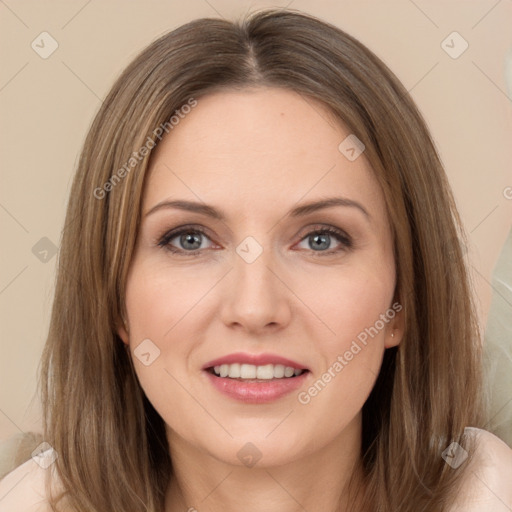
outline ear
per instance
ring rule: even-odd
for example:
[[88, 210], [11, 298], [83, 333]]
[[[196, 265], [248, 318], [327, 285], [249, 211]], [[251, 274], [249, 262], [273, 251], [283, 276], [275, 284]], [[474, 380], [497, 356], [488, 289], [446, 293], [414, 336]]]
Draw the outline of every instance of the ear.
[[125, 345], [129, 346], [129, 333], [126, 327], [125, 328], [125, 323], [123, 320], [119, 320], [116, 326], [116, 331], [119, 336]]
[[405, 328], [405, 324], [403, 308], [402, 304], [397, 300], [393, 304], [390, 308], [390, 310], [395, 312], [395, 315], [389, 323], [386, 330], [385, 349], [393, 347], [398, 346], [401, 341], [402, 340]]

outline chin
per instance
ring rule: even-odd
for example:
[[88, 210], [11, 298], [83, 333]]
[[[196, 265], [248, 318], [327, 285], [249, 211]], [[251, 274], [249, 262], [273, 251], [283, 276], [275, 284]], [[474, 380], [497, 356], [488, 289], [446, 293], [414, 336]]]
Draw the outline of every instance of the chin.
[[[293, 462], [311, 453], [316, 449], [314, 442], [304, 443], [306, 434], [296, 430], [284, 429], [278, 433], [279, 426], [274, 432], [266, 428], [261, 430], [248, 428], [235, 434], [231, 431], [233, 438], [228, 438], [224, 434], [222, 438], [214, 437], [208, 440], [210, 444], [205, 444], [206, 438], [201, 439], [196, 446], [200, 446], [214, 458], [229, 465], [263, 468], [282, 466]], [[273, 426], [274, 430], [278, 423], [274, 422]]]

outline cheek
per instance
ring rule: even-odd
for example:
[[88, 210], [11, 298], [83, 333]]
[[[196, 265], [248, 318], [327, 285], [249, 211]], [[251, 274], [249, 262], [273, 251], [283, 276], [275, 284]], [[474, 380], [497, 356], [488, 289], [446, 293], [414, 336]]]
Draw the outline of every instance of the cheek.
[[198, 303], [205, 292], [205, 282], [188, 275], [188, 277], [180, 277], [178, 272], [171, 272], [167, 269], [156, 266], [151, 269], [139, 269], [137, 274], [132, 275], [127, 284], [126, 300], [130, 329], [130, 340], [132, 344], [140, 336], [152, 338], [161, 342], [169, 337], [173, 328]]
[[322, 366], [314, 377], [313, 386], [305, 390], [299, 401], [310, 412], [323, 410], [331, 407], [335, 410], [344, 411], [343, 414], [333, 414], [333, 421], [343, 421], [355, 414], [363, 404], [371, 390], [379, 373], [384, 351], [384, 343], [387, 329], [396, 313], [391, 307], [394, 290], [394, 274], [386, 266], [386, 274], [382, 268], [375, 267], [370, 273], [367, 266], [345, 268], [333, 279], [319, 281], [321, 287], [311, 282], [301, 290], [305, 303], [314, 305], [314, 311], [321, 321], [311, 322], [310, 338], [316, 341], [316, 352], [321, 355]]
[[[139, 266], [127, 281], [126, 300], [130, 331], [129, 336], [130, 349], [135, 370], [140, 384], [147, 398], [168, 424], [176, 421], [172, 412], [186, 404], [191, 404], [190, 397], [183, 387], [183, 383], [187, 382], [187, 367], [183, 363], [187, 361], [188, 355], [194, 346], [193, 332], [188, 330], [196, 322], [189, 323], [197, 312], [194, 306], [204, 292], [204, 287], [194, 279], [177, 278], [164, 268], [157, 264]], [[146, 358], [138, 356], [150, 353]], [[194, 414], [201, 414], [198, 409]]]
[[[189, 280], [170, 275], [169, 271], [156, 266], [139, 267], [130, 277], [127, 283], [126, 296], [127, 311], [129, 322], [129, 343], [134, 367], [140, 383], [150, 401], [159, 411], [169, 401], [169, 397], [179, 396], [179, 388], [171, 376], [183, 381], [186, 368], [182, 364], [188, 360], [188, 354], [194, 347], [193, 332], [188, 332], [187, 328], [197, 324], [189, 321], [195, 317], [199, 299], [204, 293], [204, 286], [200, 286], [195, 280]], [[169, 391], [163, 404], [158, 404], [164, 388]]]
[[[304, 303], [312, 306], [311, 308], [321, 322], [316, 321], [317, 331], [323, 323], [324, 329], [322, 336], [311, 336], [317, 339], [328, 353], [343, 348], [346, 343], [373, 326], [378, 321], [381, 314], [385, 314], [391, 304], [394, 291], [394, 274], [388, 269], [376, 269], [371, 274], [366, 267], [351, 266], [329, 274], [328, 278], [317, 275], [313, 276], [302, 276], [301, 283], [296, 284], [296, 290], [301, 290], [297, 294], [302, 298]], [[383, 330], [379, 321], [379, 330]]]

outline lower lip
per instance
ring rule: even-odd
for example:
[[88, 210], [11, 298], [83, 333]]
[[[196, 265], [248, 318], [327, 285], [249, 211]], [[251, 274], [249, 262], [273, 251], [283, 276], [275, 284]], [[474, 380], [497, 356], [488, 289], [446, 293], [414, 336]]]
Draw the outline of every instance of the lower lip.
[[309, 372], [305, 371], [301, 375], [291, 378], [271, 379], [264, 381], [253, 382], [227, 378], [218, 377], [208, 371], [204, 371], [212, 384], [220, 392], [229, 397], [245, 403], [260, 404], [274, 401], [296, 390], [303, 385]]

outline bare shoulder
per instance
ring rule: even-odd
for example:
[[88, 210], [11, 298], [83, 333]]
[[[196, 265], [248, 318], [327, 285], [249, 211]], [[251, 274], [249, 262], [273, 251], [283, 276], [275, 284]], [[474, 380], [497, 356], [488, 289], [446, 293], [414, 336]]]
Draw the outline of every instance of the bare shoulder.
[[0, 512], [51, 512], [47, 497], [45, 482], [47, 472], [52, 471], [53, 483], [52, 481], [53, 489], [57, 490], [59, 488], [55, 486], [56, 478], [51, 464], [48, 468], [39, 458], [39, 462], [31, 458], [6, 475], [0, 482]]
[[464, 481], [458, 496], [457, 505], [452, 511], [477, 512], [509, 512], [512, 508], [512, 449], [502, 440], [490, 432], [475, 428], [467, 428], [466, 432], [474, 436], [476, 441], [474, 452], [469, 460]]

